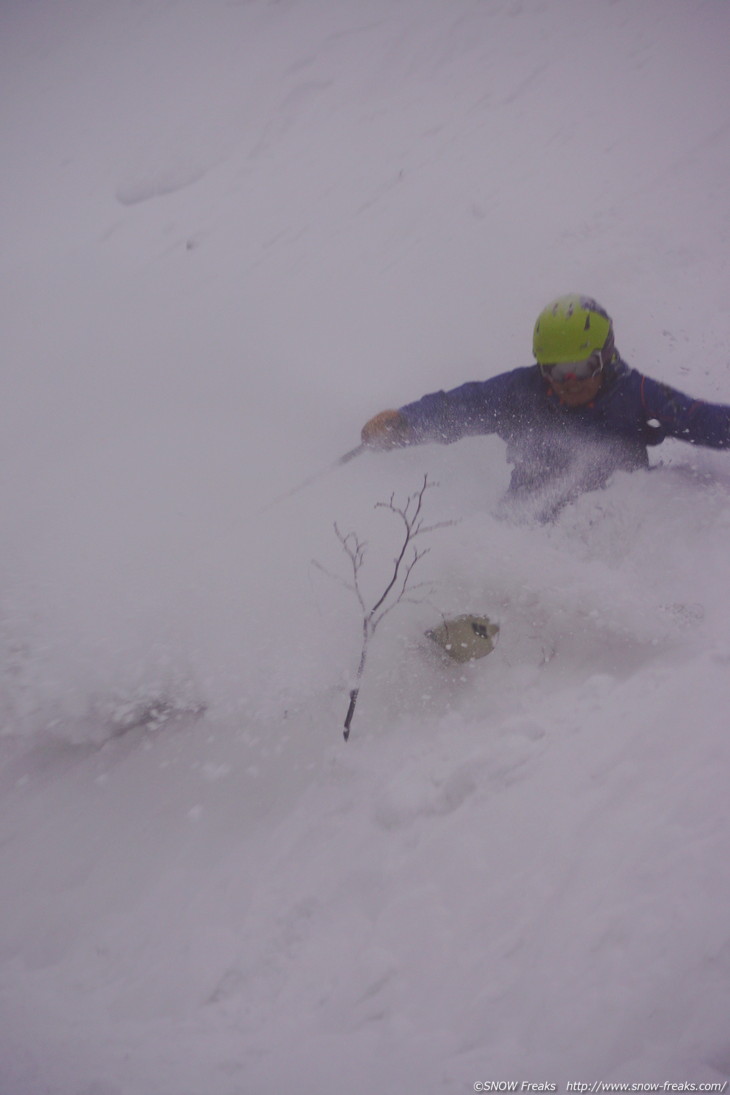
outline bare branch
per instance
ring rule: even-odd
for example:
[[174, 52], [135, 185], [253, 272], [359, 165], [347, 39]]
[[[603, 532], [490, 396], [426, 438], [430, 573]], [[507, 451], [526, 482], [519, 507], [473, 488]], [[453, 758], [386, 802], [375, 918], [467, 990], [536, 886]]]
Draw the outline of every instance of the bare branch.
[[310, 564], [327, 576], [327, 577], [341, 585], [349, 591], [356, 594], [356, 589], [354, 585], [346, 580], [341, 576], [326, 568], [316, 559], [312, 559]]
[[398, 604], [403, 602], [406, 593], [409, 588], [409, 582], [412, 571], [416, 564], [426, 555], [430, 552], [429, 547], [420, 551], [414, 549], [413, 556], [410, 562], [406, 564], [400, 591], [396, 596], [392, 604], [382, 609], [377, 618], [373, 618], [372, 631], [374, 632], [376, 627], [387, 613]]
[[322, 565], [315, 563], [322, 572], [336, 579], [355, 595], [362, 612], [362, 642], [359, 663], [346, 717], [344, 737], [347, 741], [367, 658], [369, 641], [383, 619], [400, 604], [409, 603], [418, 604], [424, 602], [412, 596], [415, 591], [432, 585], [432, 583], [420, 583], [414, 586], [411, 581], [414, 569], [429, 552], [429, 548], [418, 549], [413, 543], [414, 538], [457, 523], [453, 521], [438, 522], [429, 526], [423, 523], [422, 510], [427, 489], [437, 485], [424, 476], [422, 484], [401, 503], [397, 502], [395, 492], [391, 493], [389, 500], [376, 503], [374, 508], [386, 509], [399, 519], [402, 525], [402, 538], [392, 564], [392, 570], [380, 595], [368, 609], [360, 581], [366, 555], [367, 543], [360, 540], [355, 532], [343, 533], [335, 521], [334, 532], [349, 562], [351, 581], [347, 581], [329, 573]]
[[[400, 552], [394, 561], [394, 569], [393, 574], [383, 593], [370, 612], [370, 618], [374, 617], [385, 603], [398, 582], [399, 574], [409, 543], [417, 532], [418, 520], [422, 507], [424, 494], [430, 485], [426, 474], [423, 483], [420, 489], [409, 496], [403, 508], [396, 506], [394, 493], [387, 505], [383, 503], [376, 504], [376, 508], [384, 506], [402, 518], [405, 528], [405, 533]], [[401, 598], [405, 590], [405, 584], [400, 594]], [[406, 575], [406, 585], [410, 571]], [[413, 505], [413, 513], [409, 512]]]
[[335, 533], [351, 563], [353, 578], [352, 586], [363, 613], [368, 613], [359, 583], [359, 573], [363, 565], [366, 546], [366, 542], [361, 542], [354, 532], [343, 534], [335, 521], [334, 526]]
[[454, 527], [461, 522], [457, 519], [453, 519], [451, 520], [447, 520], [426, 526], [419, 527], [418, 532], [413, 535], [427, 534], [440, 529], [450, 527]]

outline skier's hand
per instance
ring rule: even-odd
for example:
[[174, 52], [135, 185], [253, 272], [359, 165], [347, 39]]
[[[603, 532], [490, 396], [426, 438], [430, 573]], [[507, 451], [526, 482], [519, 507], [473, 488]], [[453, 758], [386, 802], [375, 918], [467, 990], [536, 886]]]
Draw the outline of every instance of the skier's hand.
[[396, 410], [386, 410], [374, 416], [363, 427], [361, 433], [362, 443], [370, 447], [385, 450], [404, 446], [408, 444], [410, 439], [410, 429], [404, 417]]

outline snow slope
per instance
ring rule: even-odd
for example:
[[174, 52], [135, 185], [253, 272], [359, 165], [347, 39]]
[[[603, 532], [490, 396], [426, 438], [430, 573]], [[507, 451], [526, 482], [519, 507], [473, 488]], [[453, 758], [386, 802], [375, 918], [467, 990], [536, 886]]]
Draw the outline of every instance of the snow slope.
[[[730, 402], [728, 275], [730, 132], [727, 5], [721, 0], [125, 0], [5, 2], [0, 13], [3, 395], [0, 405], [0, 787], [0, 1095], [267, 1095], [284, 1091], [449, 1095], [491, 1080], [725, 1083], [730, 1077], [730, 944], [727, 853], [730, 467], [727, 456], [665, 443], [651, 472], [616, 476], [606, 491], [583, 497], [549, 527], [500, 519], [498, 502], [509, 478], [502, 444], [492, 437], [357, 459], [272, 507], [270, 503], [356, 445], [365, 418], [428, 391], [528, 363], [533, 317], [550, 296], [575, 289], [593, 294], [614, 314], [621, 353], [639, 368], [706, 399]], [[346, 574], [332, 522], [369, 541], [364, 580], [375, 595], [390, 570], [395, 530], [376, 502], [414, 491], [427, 474], [440, 485], [427, 493], [428, 520], [457, 522], [433, 533], [419, 575], [433, 584], [428, 603], [399, 606], [376, 635], [348, 745], [340, 732], [360, 647], [355, 599], [320, 569]], [[470, 609], [500, 620], [500, 643], [490, 658], [466, 667], [441, 664], [422, 634], [438, 615]]]

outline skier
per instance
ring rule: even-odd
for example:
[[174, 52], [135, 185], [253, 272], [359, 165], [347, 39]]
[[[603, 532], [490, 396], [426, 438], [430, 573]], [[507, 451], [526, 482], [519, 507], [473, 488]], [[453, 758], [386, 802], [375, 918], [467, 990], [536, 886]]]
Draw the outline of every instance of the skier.
[[371, 418], [362, 429], [362, 442], [370, 448], [385, 449], [432, 441], [448, 444], [468, 435], [495, 433], [507, 443], [507, 461], [513, 465], [508, 496], [511, 500], [539, 496], [543, 508], [538, 517], [547, 520], [582, 492], [603, 487], [614, 471], [649, 467], [647, 447], [660, 444], [667, 436], [716, 449], [730, 448], [730, 406], [701, 402], [637, 372], [623, 361], [615, 347], [612, 319], [594, 299], [571, 293], [549, 303], [539, 315], [534, 327], [533, 352], [538, 364], [512, 370], [486, 380], [467, 383], [448, 392], [438, 391], [395, 410], [386, 410]]

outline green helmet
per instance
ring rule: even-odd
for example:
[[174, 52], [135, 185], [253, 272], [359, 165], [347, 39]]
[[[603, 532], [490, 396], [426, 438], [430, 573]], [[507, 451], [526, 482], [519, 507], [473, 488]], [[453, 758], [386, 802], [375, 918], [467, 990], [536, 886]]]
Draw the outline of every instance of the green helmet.
[[582, 361], [596, 354], [601, 368], [611, 360], [614, 352], [613, 328], [611, 319], [603, 308], [594, 300], [579, 294], [567, 294], [554, 300], [543, 309], [535, 323], [533, 339], [533, 353], [539, 365], [544, 366], [560, 362], [566, 363]]

